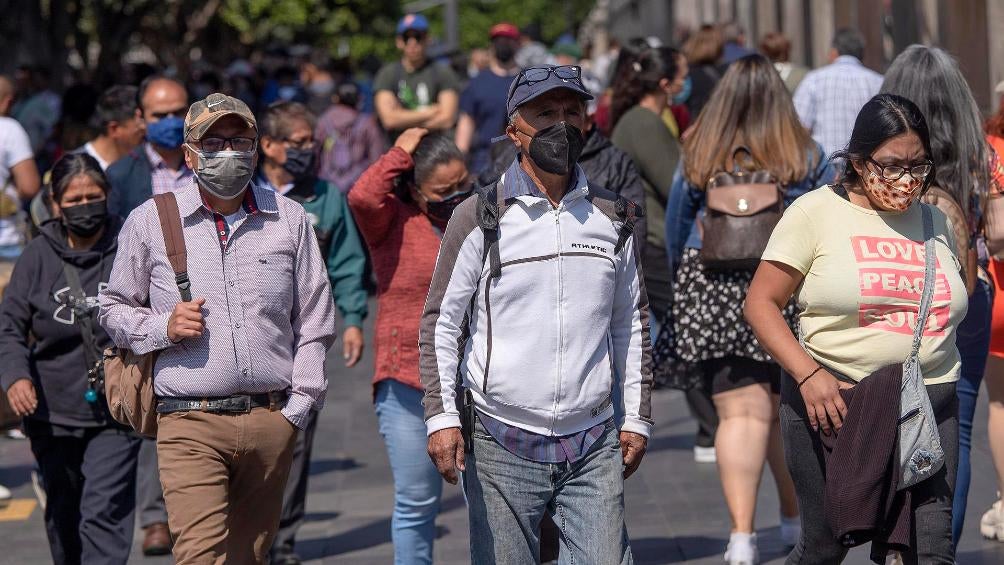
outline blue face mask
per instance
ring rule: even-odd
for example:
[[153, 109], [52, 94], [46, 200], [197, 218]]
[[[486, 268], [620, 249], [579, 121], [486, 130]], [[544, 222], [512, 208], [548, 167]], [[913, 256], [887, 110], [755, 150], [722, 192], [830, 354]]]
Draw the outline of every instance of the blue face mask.
[[158, 121], [147, 125], [147, 140], [154, 144], [165, 148], [174, 149], [180, 148], [184, 141], [184, 120], [179, 117], [169, 116]]
[[680, 105], [686, 103], [690, 96], [692, 91], [692, 84], [691, 77], [687, 76], [684, 81], [683, 87], [681, 91], [673, 97], [672, 102], [675, 105]]

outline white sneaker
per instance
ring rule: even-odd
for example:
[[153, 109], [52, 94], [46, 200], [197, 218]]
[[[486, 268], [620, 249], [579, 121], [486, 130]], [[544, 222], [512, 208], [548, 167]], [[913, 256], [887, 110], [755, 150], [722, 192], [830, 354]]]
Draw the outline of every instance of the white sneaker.
[[39, 503], [40, 508], [44, 513], [47, 501], [47, 496], [42, 484], [41, 477], [37, 470], [32, 470], [30, 476], [33, 490]]
[[897, 552], [892, 552], [887, 555], [885, 565], [904, 565], [901, 553]]
[[717, 462], [716, 449], [715, 447], [708, 447], [694, 446], [694, 460], [698, 463], [708, 463], [712, 464]]
[[757, 543], [757, 537], [755, 533], [737, 533], [731, 533], [729, 544], [724, 556], [724, 560], [730, 565], [757, 565], [759, 562]]
[[799, 541], [801, 533], [801, 528], [800, 517], [796, 517], [790, 518], [782, 516], [780, 522], [780, 533], [783, 544], [788, 548], [793, 548]]
[[992, 506], [981, 518], [980, 529], [982, 535], [986, 538], [1004, 542], [1004, 501], [998, 499]]
[[12, 494], [9, 489], [0, 484], [0, 508], [5, 508], [9, 503], [12, 497]]
[[20, 428], [12, 428], [6, 432], [7, 439], [23, 440], [27, 439], [27, 437]]

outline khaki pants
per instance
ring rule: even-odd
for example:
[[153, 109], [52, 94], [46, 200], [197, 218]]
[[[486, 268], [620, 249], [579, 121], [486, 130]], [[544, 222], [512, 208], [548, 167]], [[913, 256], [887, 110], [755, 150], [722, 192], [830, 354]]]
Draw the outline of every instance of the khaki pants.
[[248, 414], [217, 414], [199, 411], [169, 413], [158, 416], [157, 449], [161, 482], [167, 507], [169, 527], [175, 542], [173, 552], [177, 564], [239, 564], [264, 563], [277, 528], [297, 430], [278, 410], [255, 408]]

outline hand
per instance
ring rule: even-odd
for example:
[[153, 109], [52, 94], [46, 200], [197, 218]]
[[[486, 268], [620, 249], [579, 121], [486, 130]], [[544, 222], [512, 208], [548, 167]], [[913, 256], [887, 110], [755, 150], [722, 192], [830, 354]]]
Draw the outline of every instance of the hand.
[[346, 328], [343, 334], [343, 355], [346, 367], [353, 367], [359, 362], [364, 348], [364, 338], [361, 328], [352, 326]]
[[465, 471], [465, 449], [463, 437], [460, 428], [445, 428], [430, 435], [428, 439], [428, 452], [438, 471], [446, 481], [452, 484], [457, 484], [458, 480], [456, 470]]
[[37, 408], [37, 398], [34, 386], [31, 380], [27, 378], [21, 378], [13, 383], [7, 390], [7, 395], [8, 401], [17, 416], [21, 417], [25, 417], [34, 413]]
[[178, 343], [183, 340], [189, 338], [197, 338], [201, 336], [204, 329], [204, 323], [201, 308], [205, 303], [205, 298], [198, 298], [190, 302], [181, 302], [176, 305], [173, 312], [168, 321], [168, 337], [174, 343]]
[[647, 449], [647, 438], [639, 434], [632, 432], [622, 431], [619, 436], [624, 464], [624, 478], [626, 479], [632, 475], [639, 467]]
[[839, 392], [843, 389], [852, 388], [853, 385], [839, 381], [830, 373], [824, 369], [804, 383], [800, 390], [805, 406], [810, 425], [814, 431], [818, 431], [821, 426], [824, 435], [829, 435], [830, 431], [841, 429], [847, 408]]
[[413, 154], [418, 144], [424, 136], [428, 133], [428, 129], [415, 127], [405, 130], [397, 139], [394, 145], [404, 150], [409, 154]]

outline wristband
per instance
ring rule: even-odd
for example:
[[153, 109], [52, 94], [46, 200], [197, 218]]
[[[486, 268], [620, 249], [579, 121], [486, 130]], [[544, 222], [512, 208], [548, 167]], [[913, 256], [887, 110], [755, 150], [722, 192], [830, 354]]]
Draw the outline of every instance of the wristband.
[[820, 365], [798, 383], [796, 390], [800, 390], [803, 385], [820, 371], [824, 368]]

